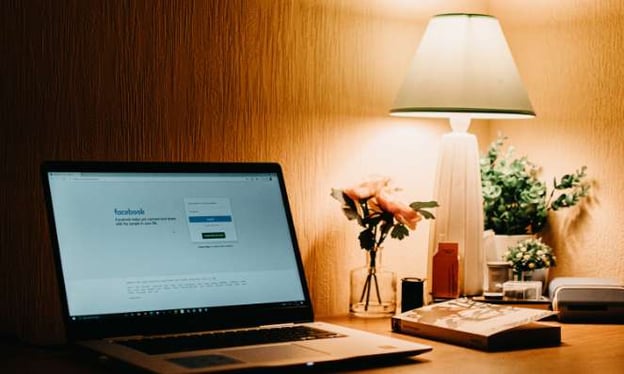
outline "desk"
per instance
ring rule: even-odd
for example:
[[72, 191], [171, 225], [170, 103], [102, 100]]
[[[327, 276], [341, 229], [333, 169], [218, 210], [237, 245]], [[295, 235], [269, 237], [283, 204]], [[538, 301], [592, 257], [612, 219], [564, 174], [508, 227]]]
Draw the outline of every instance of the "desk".
[[384, 335], [388, 335], [433, 346], [433, 351], [411, 358], [412, 364], [403, 363], [399, 366], [390, 368], [378, 368], [370, 372], [379, 373], [442, 373], [446, 374], [455, 372], [484, 374], [489, 373], [590, 373], [594, 374], [613, 373], [624, 373], [624, 325], [609, 325], [561, 324], [562, 344], [558, 347], [490, 353], [391, 332], [390, 322], [386, 320], [361, 319], [350, 317], [324, 319], [328, 321]]
[[[366, 363], [355, 365], [351, 364], [332, 369], [331, 372], [401, 374], [402, 373], [487, 373], [550, 373], [590, 373], [594, 374], [613, 373], [624, 373], [624, 325], [606, 325], [562, 324], [562, 345], [558, 347], [533, 349], [507, 352], [489, 353], [391, 332], [389, 319], [365, 319], [343, 316], [344, 317], [323, 318], [322, 320], [351, 327], [431, 345], [434, 351], [396, 362], [392, 366]], [[113, 371], [66, 348], [36, 348], [3, 341], [0, 345], [0, 371], [4, 373], [41, 373], [45, 372], [84, 373], [109, 373]]]

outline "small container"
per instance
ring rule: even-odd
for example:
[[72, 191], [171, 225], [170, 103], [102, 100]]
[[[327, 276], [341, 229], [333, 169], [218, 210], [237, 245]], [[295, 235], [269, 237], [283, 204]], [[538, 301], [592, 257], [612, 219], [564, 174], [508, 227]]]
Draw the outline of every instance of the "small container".
[[401, 312], [404, 312], [424, 306], [424, 279], [417, 278], [411, 277], [406, 278], [401, 278]]
[[460, 292], [459, 283], [459, 270], [458, 243], [450, 242], [439, 242], [437, 250], [433, 257], [432, 266], [432, 295], [434, 299], [450, 299], [457, 298]]
[[493, 261], [487, 262], [488, 272], [488, 278], [487, 291], [493, 293], [503, 293], [503, 284], [511, 279], [511, 268], [507, 262], [499, 261]]
[[526, 300], [539, 300], [541, 296], [542, 288], [542, 282], [538, 281], [508, 281], [503, 284], [503, 297], [507, 299]]

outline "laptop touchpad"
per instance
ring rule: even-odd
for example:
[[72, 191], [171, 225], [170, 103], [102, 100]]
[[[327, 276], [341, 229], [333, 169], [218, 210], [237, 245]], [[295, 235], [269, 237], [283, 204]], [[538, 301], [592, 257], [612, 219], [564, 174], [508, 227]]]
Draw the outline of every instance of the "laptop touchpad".
[[209, 354], [211, 355], [206, 355], [186, 357], [174, 358], [167, 360], [169, 361], [187, 368], [195, 369], [216, 366], [239, 363], [241, 362], [233, 358], [221, 355]]
[[226, 352], [222, 351], [221, 353], [233, 358], [250, 363], [297, 359], [298, 360], [309, 358], [309, 359], [321, 357], [325, 357], [329, 354], [322, 352], [306, 348], [305, 347], [293, 344], [285, 344], [283, 345], [245, 348], [230, 350]]

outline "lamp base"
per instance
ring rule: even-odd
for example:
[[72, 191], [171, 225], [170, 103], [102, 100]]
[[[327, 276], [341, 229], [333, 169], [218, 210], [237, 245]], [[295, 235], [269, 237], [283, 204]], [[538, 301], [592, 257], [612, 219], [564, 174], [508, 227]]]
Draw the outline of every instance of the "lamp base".
[[434, 198], [439, 204], [435, 222], [431, 225], [429, 256], [429, 279], [431, 279], [432, 264], [431, 260], [440, 242], [452, 242], [458, 244], [459, 251], [459, 288], [461, 296], [482, 295], [484, 274], [483, 231], [483, 217], [478, 145], [475, 135], [464, 132], [455, 131], [444, 135], [441, 139]]

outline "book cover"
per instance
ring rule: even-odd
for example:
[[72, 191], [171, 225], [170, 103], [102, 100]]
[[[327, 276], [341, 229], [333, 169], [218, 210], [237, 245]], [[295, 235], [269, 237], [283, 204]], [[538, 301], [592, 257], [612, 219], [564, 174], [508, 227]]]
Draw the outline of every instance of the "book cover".
[[478, 302], [468, 299], [456, 299], [429, 305], [399, 314], [391, 318], [393, 331], [410, 334], [421, 337], [488, 351], [518, 349], [559, 345], [561, 341], [560, 326], [536, 321], [557, 314], [552, 311]]

